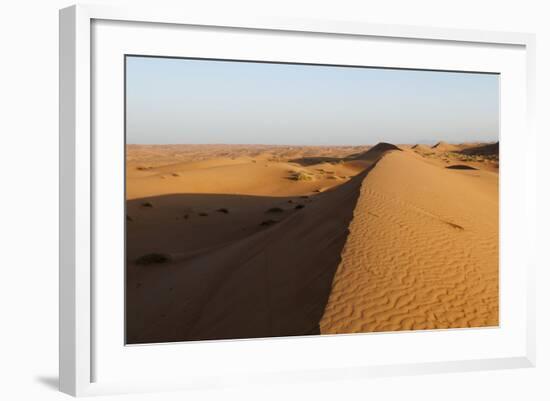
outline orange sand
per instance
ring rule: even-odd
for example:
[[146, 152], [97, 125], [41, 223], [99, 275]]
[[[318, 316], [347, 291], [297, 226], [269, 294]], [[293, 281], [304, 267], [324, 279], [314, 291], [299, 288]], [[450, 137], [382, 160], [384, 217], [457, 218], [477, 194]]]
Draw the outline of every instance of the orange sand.
[[498, 175], [488, 171], [463, 171], [446, 169], [426, 163], [423, 159], [409, 152], [393, 152], [384, 157], [363, 182], [347, 240], [332, 288], [332, 292], [321, 323], [322, 333], [342, 333], [484, 326], [498, 325]]
[[455, 145], [440, 144], [440, 148], [401, 146], [402, 151], [390, 144], [373, 147], [316, 147], [245, 145], [127, 145], [127, 342], [132, 343], [276, 336], [498, 325], [498, 154], [494, 155], [483, 144]]

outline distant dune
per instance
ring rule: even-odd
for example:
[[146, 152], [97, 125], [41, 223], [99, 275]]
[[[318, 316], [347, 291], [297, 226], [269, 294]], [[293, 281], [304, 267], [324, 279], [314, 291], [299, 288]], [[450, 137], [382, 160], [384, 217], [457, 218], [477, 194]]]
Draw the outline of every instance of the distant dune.
[[440, 141], [431, 147], [431, 149], [444, 152], [453, 151], [455, 151], [459, 149], [460, 148], [456, 145], [450, 144], [446, 142], [442, 141]]
[[[498, 172], [499, 168], [499, 143], [471, 143], [449, 144], [445, 142], [439, 142], [431, 147], [419, 144], [410, 147], [411, 150], [424, 157], [425, 161], [437, 165], [446, 164], [448, 168], [452, 169], [454, 165], [461, 165], [463, 169], [478, 169]], [[403, 149], [408, 149], [404, 145]]]
[[499, 142], [495, 142], [497, 143], [488, 144], [484, 144], [477, 146], [469, 147], [461, 150], [460, 154], [461, 153], [468, 155], [498, 155], [499, 153]]
[[361, 153], [353, 157], [353, 159], [360, 160], [371, 160], [375, 158], [382, 156], [385, 152], [393, 150], [400, 151], [402, 150], [400, 148], [392, 144], [381, 142], [376, 145], [367, 151]]
[[431, 147], [421, 144], [417, 144], [413, 146], [410, 148], [416, 151], [424, 153], [429, 152], [431, 151]]

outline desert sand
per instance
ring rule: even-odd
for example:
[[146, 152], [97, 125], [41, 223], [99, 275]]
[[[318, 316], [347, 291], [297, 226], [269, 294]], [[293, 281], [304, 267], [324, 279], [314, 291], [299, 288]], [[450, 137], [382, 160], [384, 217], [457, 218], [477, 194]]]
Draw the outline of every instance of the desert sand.
[[498, 144], [391, 145], [382, 143], [375, 146], [337, 147], [238, 145], [128, 145], [126, 161], [127, 237], [127, 343], [133, 343], [284, 336], [498, 325]]
[[334, 281], [332, 291], [321, 324], [322, 333], [343, 333], [416, 329], [456, 328], [498, 325], [498, 175], [491, 171], [451, 169], [431, 164], [414, 154], [405, 151], [388, 153], [364, 180], [350, 227], [350, 231]]

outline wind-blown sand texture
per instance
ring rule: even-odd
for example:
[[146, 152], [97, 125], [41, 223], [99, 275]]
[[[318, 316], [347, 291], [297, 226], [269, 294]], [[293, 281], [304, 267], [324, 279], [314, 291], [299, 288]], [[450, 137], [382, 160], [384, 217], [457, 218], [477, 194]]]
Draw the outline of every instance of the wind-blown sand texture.
[[498, 180], [495, 173], [484, 171], [449, 171], [427, 163], [416, 155], [405, 152], [393, 152], [386, 155], [363, 181], [347, 240], [333, 285], [332, 292], [321, 323], [322, 333], [350, 333], [359, 332], [468, 327], [498, 325]]
[[[476, 159], [462, 159], [461, 149], [485, 146], [477, 143], [428, 156], [410, 147], [381, 144], [374, 147], [305, 147], [244, 145], [128, 145], [126, 184], [127, 210], [127, 254], [126, 325], [128, 343], [262, 337], [494, 325], [498, 324], [498, 157], [484, 153]], [[466, 166], [471, 169], [447, 167]]]

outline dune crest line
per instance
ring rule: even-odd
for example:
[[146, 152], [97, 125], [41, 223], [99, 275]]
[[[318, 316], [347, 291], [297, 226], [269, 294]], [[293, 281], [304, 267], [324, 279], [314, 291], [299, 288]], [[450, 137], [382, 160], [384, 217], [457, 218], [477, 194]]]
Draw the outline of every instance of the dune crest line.
[[382, 159], [375, 170], [365, 178], [350, 227], [350, 231], [333, 284], [331, 294], [320, 325], [322, 334], [464, 327], [495, 326], [499, 324], [498, 285], [498, 176], [485, 171], [474, 179], [469, 175], [430, 164], [411, 152], [392, 152]]
[[[329, 296], [334, 275], [340, 259], [363, 180], [389, 148], [380, 146], [356, 156], [355, 160], [361, 162], [364, 170], [349, 181], [317, 195], [288, 199], [300, 206], [263, 208], [266, 218], [277, 223], [263, 227], [259, 225], [254, 233], [236, 233], [233, 241], [186, 257], [185, 252], [171, 255], [168, 263], [146, 267], [133, 265], [129, 259], [127, 297], [127, 325], [128, 341], [132, 343], [306, 335], [320, 333], [319, 324]], [[238, 195], [208, 194], [177, 194], [128, 200], [128, 209], [142, 214], [141, 220], [165, 210], [172, 210], [186, 204], [238, 204], [243, 207], [285, 202], [279, 198]], [[239, 218], [230, 205], [226, 207], [223, 218]], [[159, 216], [151, 217], [160, 226], [164, 224]], [[154, 205], [146, 210], [139, 207], [145, 203]], [[174, 238], [174, 247], [178, 247], [178, 239]], [[208, 215], [198, 222], [208, 221]], [[140, 238], [133, 238], [134, 243], [140, 242]], [[128, 224], [140, 224], [138, 220]]]

